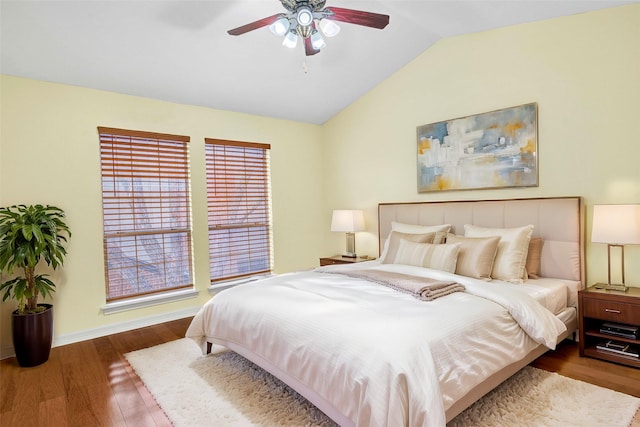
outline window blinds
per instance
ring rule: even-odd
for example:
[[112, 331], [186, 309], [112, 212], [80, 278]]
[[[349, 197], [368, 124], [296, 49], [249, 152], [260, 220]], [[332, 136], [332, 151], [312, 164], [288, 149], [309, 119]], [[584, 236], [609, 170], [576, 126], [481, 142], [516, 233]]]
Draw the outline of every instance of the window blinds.
[[265, 273], [272, 271], [272, 251], [269, 154], [270, 145], [264, 144], [217, 140], [205, 138], [210, 264], [210, 277], [212, 282]]
[[189, 137], [128, 130], [99, 127], [102, 182], [105, 265], [108, 301], [192, 286], [192, 255], [191, 220], [189, 186]]

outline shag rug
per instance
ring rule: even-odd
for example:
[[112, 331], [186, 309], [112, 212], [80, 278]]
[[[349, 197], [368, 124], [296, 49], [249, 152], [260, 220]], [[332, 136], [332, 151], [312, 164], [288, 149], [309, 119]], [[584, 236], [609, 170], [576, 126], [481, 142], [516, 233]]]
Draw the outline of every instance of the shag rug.
[[[203, 357], [198, 347], [192, 340], [185, 338], [153, 347], [128, 353], [124, 356], [176, 427], [219, 426], [336, 426], [334, 422], [292, 389], [265, 371], [238, 355], [219, 346], [214, 346], [212, 354]], [[448, 427], [476, 426], [587, 427], [628, 427], [640, 405], [640, 399], [631, 396], [531, 367], [526, 367], [469, 408], [449, 423]]]

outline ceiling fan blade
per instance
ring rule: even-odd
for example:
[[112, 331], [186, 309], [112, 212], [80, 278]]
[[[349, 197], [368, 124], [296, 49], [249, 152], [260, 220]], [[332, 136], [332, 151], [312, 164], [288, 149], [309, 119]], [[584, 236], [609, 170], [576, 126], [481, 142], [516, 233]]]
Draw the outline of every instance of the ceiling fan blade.
[[251, 23], [229, 30], [228, 29], [228, 34], [238, 36], [236, 35], [241, 35], [251, 31], [257, 29], [267, 26], [273, 23], [280, 18], [284, 16], [284, 14], [275, 14], [275, 15], [267, 17]]
[[389, 22], [389, 16], [375, 13], [350, 9], [335, 7], [328, 7], [324, 9], [330, 11], [333, 13], [325, 18], [327, 19], [364, 26], [381, 29], [385, 28]]
[[304, 37], [305, 48], [305, 52], [306, 56], [311, 56], [316, 54], [320, 52], [320, 50], [318, 49], [313, 48], [310, 37], [306, 37], [305, 39]]

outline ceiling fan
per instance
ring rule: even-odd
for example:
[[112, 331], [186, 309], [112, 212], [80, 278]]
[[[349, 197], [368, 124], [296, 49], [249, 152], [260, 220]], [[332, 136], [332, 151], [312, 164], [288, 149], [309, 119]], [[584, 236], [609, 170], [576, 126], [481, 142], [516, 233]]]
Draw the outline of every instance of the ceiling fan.
[[314, 55], [320, 51], [326, 44], [318, 28], [319, 27], [323, 34], [329, 38], [339, 33], [340, 27], [333, 21], [337, 21], [375, 28], [382, 29], [388, 25], [389, 21], [388, 15], [350, 9], [334, 7], [324, 7], [327, 0], [279, 0], [288, 12], [273, 15], [228, 31], [228, 34], [236, 36], [244, 34], [253, 30], [268, 26], [273, 34], [284, 36], [283, 45], [290, 48], [296, 48], [298, 36], [304, 40], [306, 56]]

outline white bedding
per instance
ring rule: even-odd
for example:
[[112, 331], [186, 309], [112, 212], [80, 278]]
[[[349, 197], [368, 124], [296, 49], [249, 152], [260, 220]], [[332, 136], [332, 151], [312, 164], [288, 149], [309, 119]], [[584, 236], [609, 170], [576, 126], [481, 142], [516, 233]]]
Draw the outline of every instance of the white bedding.
[[249, 352], [305, 386], [331, 405], [331, 412], [358, 426], [377, 425], [444, 426], [445, 410], [475, 386], [500, 369], [523, 357], [540, 343], [554, 349], [557, 337], [567, 328], [562, 322], [525, 292], [510, 284], [492, 283], [418, 267], [370, 262], [344, 266], [322, 267], [336, 271], [345, 268], [372, 268], [430, 277], [440, 280], [455, 279], [467, 289], [427, 303], [383, 286], [337, 274], [327, 274], [317, 271], [286, 274], [238, 286], [221, 292], [210, 300], [195, 317], [187, 332], [205, 351], [207, 341], [231, 343]]
[[522, 286], [522, 290], [542, 304], [548, 309], [555, 314], [559, 314], [568, 307], [573, 307], [577, 308], [577, 292], [579, 288], [579, 282], [560, 279], [539, 277], [538, 279], [529, 279], [522, 284], [516, 286]]

